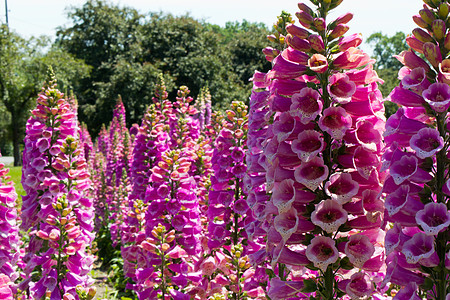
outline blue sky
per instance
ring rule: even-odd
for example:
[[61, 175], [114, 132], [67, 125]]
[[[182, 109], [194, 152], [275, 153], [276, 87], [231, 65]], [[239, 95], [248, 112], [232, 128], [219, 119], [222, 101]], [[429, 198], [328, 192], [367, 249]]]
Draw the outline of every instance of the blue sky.
[[[264, 22], [268, 27], [272, 25], [282, 10], [294, 13], [298, 10], [297, 1], [292, 0], [169, 0], [114, 0], [110, 2], [124, 6], [134, 7], [142, 13], [163, 11], [178, 15], [188, 12], [195, 18], [202, 19], [214, 24], [223, 25], [228, 21], [240, 21], [244, 19], [254, 22]], [[361, 32], [365, 38], [375, 32], [380, 31], [388, 35], [392, 35], [399, 30], [408, 33], [415, 27], [411, 17], [421, 9], [423, 2], [419, 0], [344, 0], [342, 4], [337, 8], [331, 17], [336, 17], [347, 12], [354, 12], [354, 18], [349, 24], [351, 28], [349, 33]], [[11, 29], [25, 37], [40, 35], [54, 36], [56, 26], [71, 25], [67, 18], [65, 8], [69, 6], [81, 6], [86, 0], [8, 0], [9, 22]], [[0, 21], [5, 22], [5, 0], [0, 0]]]

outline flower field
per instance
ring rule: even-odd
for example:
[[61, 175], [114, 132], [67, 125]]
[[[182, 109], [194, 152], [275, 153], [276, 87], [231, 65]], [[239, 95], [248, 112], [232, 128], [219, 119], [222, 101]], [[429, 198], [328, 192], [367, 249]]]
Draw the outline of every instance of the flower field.
[[[399, 71], [399, 85], [384, 99], [378, 87], [383, 81], [373, 69], [374, 59], [357, 47], [363, 42], [360, 34], [346, 35], [353, 15], [348, 13], [330, 21], [328, 16], [343, 0], [312, 0], [313, 7], [298, 3], [297, 23], [289, 17], [279, 17], [275, 33], [267, 38], [278, 46], [262, 50], [272, 67], [267, 73], [256, 71], [252, 79], [253, 89], [248, 101], [234, 101], [226, 111], [215, 111], [211, 104], [212, 96], [206, 87], [194, 101], [187, 86], [180, 86], [176, 98], [170, 100], [161, 74], [153, 99], [140, 123], [127, 128], [124, 102], [118, 100], [110, 122], [93, 141], [87, 127], [78, 120], [76, 99], [60, 92], [51, 70], [27, 122], [22, 174], [23, 196], [19, 199], [4, 164], [0, 166], [0, 223], [2, 227], [0, 255], [0, 299], [98, 300], [96, 281], [92, 277], [94, 265], [101, 265], [116, 293], [114, 299], [312, 299], [450, 299], [450, 158], [449, 153], [450, 61], [449, 2], [437, 0], [424, 0], [424, 7], [413, 19], [418, 26], [406, 40], [411, 49], [398, 54], [397, 59], [404, 65]], [[385, 119], [384, 100], [399, 104], [396, 113]]]

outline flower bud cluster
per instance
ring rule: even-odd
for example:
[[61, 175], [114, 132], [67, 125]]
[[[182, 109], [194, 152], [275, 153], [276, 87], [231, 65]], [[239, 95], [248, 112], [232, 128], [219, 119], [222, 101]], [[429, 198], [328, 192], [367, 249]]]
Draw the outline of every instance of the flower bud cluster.
[[88, 251], [94, 238], [93, 229], [94, 210], [92, 200], [88, 197], [91, 183], [83, 153], [85, 148], [79, 140], [79, 131], [76, 114], [70, 104], [56, 88], [56, 84], [51, 80], [38, 96], [37, 105], [27, 123], [23, 163], [22, 184], [26, 193], [23, 199], [22, 222], [21, 226], [23, 230], [29, 230], [30, 239], [26, 248], [24, 278], [18, 287], [22, 290], [26, 290], [32, 299], [40, 299], [46, 295], [54, 299], [79, 299], [78, 290], [89, 290], [92, 280], [89, 275], [94, 258]]
[[243, 188], [244, 184], [244, 178], [247, 173], [245, 158], [248, 123], [247, 107], [242, 102], [232, 102], [230, 110], [226, 110], [226, 115], [222, 122], [222, 127], [214, 143], [214, 150], [211, 162], [213, 171], [208, 200], [208, 209], [206, 213], [209, 223], [207, 230], [207, 245], [211, 252], [201, 259], [200, 268], [204, 277], [208, 279], [207, 290], [202, 291], [208, 296], [215, 297], [221, 295], [235, 299], [246, 299], [250, 296], [254, 299], [265, 296], [264, 290], [259, 285], [259, 281], [250, 275], [255, 273], [250, 264], [248, 255], [258, 251], [262, 246], [249, 241], [245, 229], [246, 223], [251, 221], [251, 215], [248, 215], [249, 208], [246, 201], [246, 195]]
[[[149, 180], [151, 173], [151, 169], [161, 161], [161, 155], [169, 149], [169, 137], [168, 133], [165, 129], [166, 114], [172, 110], [172, 104], [167, 99], [167, 94], [162, 76], [158, 84], [154, 100], [154, 104], [150, 105], [145, 113], [136, 135], [133, 150], [133, 158], [130, 170], [130, 178], [132, 189], [129, 195], [129, 200], [126, 221], [121, 225], [122, 239], [122, 245], [121, 252], [124, 262], [124, 274], [136, 283], [136, 263], [139, 257], [145, 256], [144, 251], [139, 245], [145, 237], [145, 213], [147, 209], [148, 203], [144, 201], [147, 188], [151, 183]], [[134, 289], [131, 285], [129, 289]]]
[[[149, 171], [149, 183], [146, 190], [143, 201], [147, 205], [144, 222], [145, 226], [145, 235], [140, 235], [136, 242], [139, 249], [137, 257], [136, 284], [133, 289], [137, 290], [139, 299], [148, 299], [157, 295], [163, 296], [170, 295], [177, 299], [185, 299], [199, 283], [201, 275], [196, 269], [194, 264], [201, 251], [200, 234], [202, 230], [200, 216], [199, 199], [197, 195], [197, 182], [195, 176], [196, 169], [195, 165], [197, 140], [200, 136], [198, 121], [191, 117], [198, 112], [189, 104], [193, 99], [188, 96], [189, 90], [185, 87], [181, 87], [176, 100], [173, 104], [168, 101], [159, 102], [163, 109], [161, 113], [165, 121], [162, 130], [167, 133], [168, 138], [165, 151], [159, 153], [160, 157]], [[155, 281], [156, 285], [148, 284]]]

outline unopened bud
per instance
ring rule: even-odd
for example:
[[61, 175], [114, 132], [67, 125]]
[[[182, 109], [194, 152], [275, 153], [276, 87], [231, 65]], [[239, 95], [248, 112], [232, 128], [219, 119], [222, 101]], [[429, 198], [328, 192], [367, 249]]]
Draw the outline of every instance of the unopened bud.
[[439, 17], [443, 19], [447, 18], [449, 11], [449, 4], [448, 4], [444, 2], [439, 5], [438, 12]]
[[416, 51], [420, 53], [423, 53], [423, 47], [424, 43], [420, 41], [416, 38], [413, 36], [408, 36], [406, 39], [406, 43], [407, 43], [409, 47]]
[[170, 243], [171, 242], [175, 239], [175, 235], [170, 235], [166, 237], [166, 242]]
[[313, 22], [314, 25], [319, 32], [322, 31], [324, 31], [326, 28], [326, 24], [324, 19], [322, 18], [315, 18]]
[[433, 41], [433, 39], [430, 34], [427, 33], [427, 32], [420, 28], [414, 28], [412, 32], [415, 37], [420, 41], [424, 43]]
[[419, 27], [427, 29], [429, 26], [429, 24], [424, 21], [420, 15], [415, 15], [412, 17], [414, 22], [415, 22], [418, 27], [419, 25]]
[[311, 50], [311, 46], [309, 42], [307, 40], [301, 39], [297, 37], [290, 34], [289, 33], [286, 37], [286, 43], [294, 49], [300, 51], [307, 52]]
[[339, 24], [333, 29], [329, 36], [332, 39], [338, 38], [342, 36], [348, 31], [350, 27], [348, 25], [344, 24]]
[[353, 14], [351, 13], [347, 13], [340, 16], [334, 21], [329, 24], [328, 27], [329, 30], [333, 30], [337, 25], [342, 24], [346, 24], [353, 19]]
[[272, 34], [273, 35], [269, 35], [268, 34], [267, 39], [272, 42], [277, 42], [277, 40], [276, 36]]
[[444, 45], [445, 49], [450, 50], [450, 33], [449, 31], [446, 35], [444, 42]]
[[312, 23], [313, 23], [314, 19], [312, 16], [304, 11], [299, 11], [301, 12], [296, 12], [295, 14], [301, 24], [306, 28], [310, 28]]
[[89, 288], [87, 296], [87, 300], [91, 300], [94, 299], [95, 296], [97, 291], [96, 292], [96, 287], [93, 286]]
[[170, 249], [170, 245], [166, 243], [164, 243], [161, 245], [161, 249], [164, 253], [165, 252], [169, 249]]
[[437, 19], [433, 21], [432, 26], [432, 31], [434, 35], [437, 40], [441, 40], [444, 38], [446, 31], [446, 25], [444, 21], [439, 19]]
[[437, 67], [442, 60], [441, 52], [440, 51], [439, 46], [435, 45], [434, 43], [428, 42], [424, 44], [423, 49], [423, 53], [432, 66]]
[[333, 9], [340, 5], [343, 1], [344, 0], [332, 0], [330, 7], [330, 9]]
[[312, 16], [314, 15], [314, 11], [308, 6], [304, 3], [298, 3], [298, 7], [301, 11], [305, 11], [307, 13]]
[[432, 0], [423, 0], [424, 3], [431, 7], [432, 7], [436, 8]]
[[64, 217], [68, 215], [72, 210], [71, 208], [65, 208], [62, 212], [62, 216]]
[[422, 18], [427, 24], [431, 25], [434, 20], [436, 19], [435, 16], [431, 10], [424, 8], [419, 11], [419, 13]]
[[312, 35], [310, 35], [308, 39], [312, 48], [316, 51], [320, 53], [324, 51], [324, 43], [321, 36], [316, 34]]
[[286, 30], [288, 33], [301, 39], [303, 39], [307, 38], [310, 34], [306, 29], [299, 27], [293, 24], [289, 24], [287, 25], [286, 26]]

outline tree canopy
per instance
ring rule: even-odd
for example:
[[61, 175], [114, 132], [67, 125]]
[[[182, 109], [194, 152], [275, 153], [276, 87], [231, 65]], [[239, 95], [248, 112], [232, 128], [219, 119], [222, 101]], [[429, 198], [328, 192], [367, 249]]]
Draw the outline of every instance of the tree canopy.
[[102, 124], [109, 122], [112, 111], [118, 97], [122, 97], [127, 113], [128, 126], [139, 121], [151, 101], [158, 74], [162, 73], [168, 88], [169, 95], [174, 96], [178, 87], [184, 85], [189, 87], [195, 99], [203, 87], [207, 87], [211, 92], [213, 104], [219, 106], [228, 104], [237, 99], [246, 101], [250, 95], [251, 86], [249, 80], [255, 70], [265, 71], [270, 68], [270, 63], [266, 61], [261, 51], [267, 44], [266, 36], [271, 32], [262, 24], [245, 22], [228, 23], [224, 28], [196, 20], [188, 15], [175, 17], [173, 15], [153, 12], [146, 15], [139, 14], [135, 9], [117, 6], [102, 0], [89, 0], [81, 7], [72, 8], [68, 14], [73, 23], [72, 27], [60, 28], [57, 33], [56, 45], [92, 67], [91, 75], [83, 81], [75, 91], [80, 104], [80, 117], [96, 135]]

